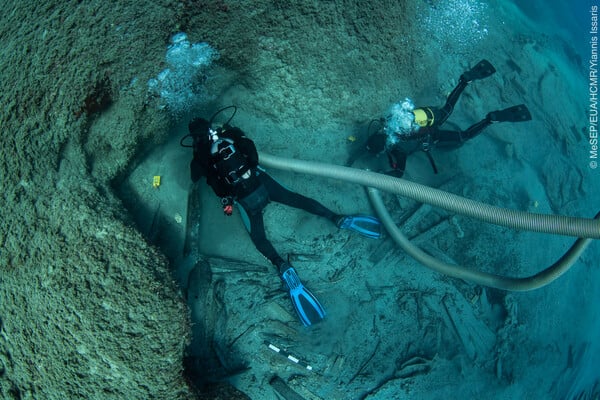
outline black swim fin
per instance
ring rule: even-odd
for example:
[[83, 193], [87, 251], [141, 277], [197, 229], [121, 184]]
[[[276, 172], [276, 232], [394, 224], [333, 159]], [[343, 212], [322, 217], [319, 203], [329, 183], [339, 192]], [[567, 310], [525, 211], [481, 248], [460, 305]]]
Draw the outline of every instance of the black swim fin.
[[521, 104], [502, 110], [491, 112], [488, 115], [489, 120], [492, 122], [519, 122], [528, 121], [532, 119], [530, 112], [525, 104]]
[[285, 263], [280, 266], [281, 276], [282, 280], [287, 284], [292, 302], [293, 305], [303, 325], [309, 326], [322, 320], [325, 315], [324, 309], [314, 295], [303, 285], [294, 268], [289, 263]]
[[484, 59], [480, 61], [477, 65], [470, 70], [462, 74], [461, 77], [464, 81], [468, 82], [485, 78], [491, 75], [497, 71], [492, 64], [488, 61]]

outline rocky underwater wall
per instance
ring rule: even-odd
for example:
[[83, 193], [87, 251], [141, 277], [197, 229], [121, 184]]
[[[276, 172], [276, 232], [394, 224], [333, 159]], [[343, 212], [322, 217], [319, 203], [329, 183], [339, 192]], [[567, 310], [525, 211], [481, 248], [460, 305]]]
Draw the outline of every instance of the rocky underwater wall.
[[115, 398], [190, 398], [191, 392], [183, 378], [181, 358], [189, 336], [188, 313], [162, 254], [148, 245], [130, 223], [121, 203], [112, 193], [110, 183], [130, 162], [141, 142], [159, 142], [166, 133], [169, 121], [145, 108], [146, 80], [137, 78], [152, 75], [157, 67], [148, 61], [161, 59], [164, 45], [177, 20], [175, 2], [81, 2], [45, 1], [40, 3], [5, 1], [0, 19], [0, 70], [1, 122], [0, 191], [2, 195], [0, 231], [0, 399]]

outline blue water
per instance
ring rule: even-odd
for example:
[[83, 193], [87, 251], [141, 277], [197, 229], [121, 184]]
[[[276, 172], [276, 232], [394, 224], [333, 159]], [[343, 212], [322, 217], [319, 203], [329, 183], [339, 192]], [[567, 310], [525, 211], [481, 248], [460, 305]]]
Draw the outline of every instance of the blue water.
[[[591, 15], [590, 8], [594, 5], [598, 6], [600, 12], [600, 2], [591, 0], [562, 1], [558, 0], [549, 1], [537, 0], [512, 0], [531, 20], [536, 22], [540, 30], [551, 38], [562, 38], [575, 52], [581, 59], [582, 72], [587, 76], [589, 59], [591, 52], [589, 43], [591, 35], [590, 31]], [[598, 385], [599, 374], [598, 367], [600, 360], [600, 356], [597, 349], [598, 345], [592, 345], [590, 353], [582, 362], [580, 373], [574, 380], [571, 392], [569, 394], [569, 398], [577, 396], [583, 388], [587, 387], [588, 392], [595, 381]], [[598, 253], [597, 243], [589, 251], [597, 257]], [[587, 99], [583, 98], [581, 106], [587, 107]], [[567, 57], [574, 61], [570, 53], [566, 51]], [[590, 270], [583, 270], [578, 273], [591, 273]], [[589, 214], [589, 210], [583, 209], [580, 212]], [[597, 337], [600, 333], [596, 332], [593, 336]]]
[[512, 0], [522, 11], [534, 21], [538, 22], [538, 26], [542, 32], [546, 33], [551, 37], [557, 35], [562, 37], [573, 46], [580, 55], [585, 59], [589, 53], [589, 45], [590, 7], [594, 4], [598, 5], [598, 1], [588, 0], [562, 1], [558, 0], [550, 1], [536, 0]]

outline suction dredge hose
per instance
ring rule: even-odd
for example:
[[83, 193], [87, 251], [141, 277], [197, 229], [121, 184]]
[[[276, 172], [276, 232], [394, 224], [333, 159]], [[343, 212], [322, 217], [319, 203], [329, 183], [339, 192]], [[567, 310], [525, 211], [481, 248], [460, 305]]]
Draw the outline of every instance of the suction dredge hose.
[[[372, 204], [389, 234], [399, 246], [419, 262], [438, 272], [477, 284], [505, 290], [518, 291], [527, 291], [545, 286], [564, 274], [576, 261], [593, 239], [600, 239], [600, 212], [592, 219], [529, 213], [521, 211], [500, 208], [468, 199], [406, 180], [368, 171], [317, 162], [281, 158], [264, 153], [260, 155], [261, 165], [272, 168], [330, 178], [357, 184], [367, 187]], [[460, 266], [442, 262], [432, 257], [415, 246], [401, 233], [384, 206], [380, 195], [377, 189], [403, 196], [486, 222], [515, 229], [578, 237], [569, 250], [554, 264], [533, 276], [522, 278], [505, 277], [472, 270]]]

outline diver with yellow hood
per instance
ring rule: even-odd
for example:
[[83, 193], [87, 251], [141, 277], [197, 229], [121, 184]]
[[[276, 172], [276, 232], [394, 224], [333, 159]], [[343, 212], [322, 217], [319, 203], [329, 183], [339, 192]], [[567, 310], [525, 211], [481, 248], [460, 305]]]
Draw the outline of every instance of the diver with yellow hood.
[[[430, 162], [435, 173], [437, 173], [437, 168], [430, 151], [433, 147], [452, 148], [458, 147], [468, 140], [476, 136], [491, 124], [499, 122], [521, 122], [531, 120], [531, 115], [527, 107], [523, 104], [488, 113], [484, 119], [472, 125], [465, 130], [448, 130], [440, 129], [451, 114], [462, 92], [473, 81], [485, 78], [496, 72], [492, 64], [486, 60], [481, 60], [476, 66], [461, 75], [458, 84], [449, 95], [443, 107], [415, 107], [411, 100], [407, 98], [391, 107], [389, 115], [379, 120], [373, 120], [369, 126], [369, 133], [374, 122], [379, 123], [379, 128], [367, 138], [366, 148], [370, 154], [379, 154], [386, 152], [391, 169], [388, 174], [398, 177], [402, 176], [405, 169], [407, 156], [418, 150], [424, 151]], [[362, 150], [351, 156], [347, 163], [348, 167], [364, 154]]]

